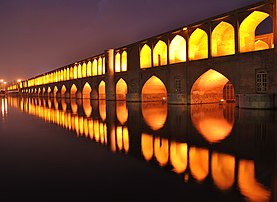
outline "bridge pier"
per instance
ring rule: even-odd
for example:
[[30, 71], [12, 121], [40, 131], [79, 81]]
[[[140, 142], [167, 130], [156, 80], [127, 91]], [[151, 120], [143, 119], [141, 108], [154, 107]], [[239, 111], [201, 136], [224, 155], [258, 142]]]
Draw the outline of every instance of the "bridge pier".
[[259, 109], [271, 109], [275, 107], [274, 100], [274, 95], [272, 94], [239, 94], [238, 97], [238, 103], [239, 108]]
[[184, 94], [168, 93], [168, 98], [167, 102], [170, 104], [188, 104], [187, 101], [187, 96]]
[[106, 100], [116, 100], [115, 86], [114, 77], [114, 49], [110, 49], [105, 51], [105, 59], [106, 57], [105, 63], [106, 61], [105, 68], [106, 68], [105, 81], [106, 85], [105, 86]]
[[126, 101], [135, 102], [140, 102], [141, 100], [141, 94], [139, 93], [130, 93], [126, 94]]

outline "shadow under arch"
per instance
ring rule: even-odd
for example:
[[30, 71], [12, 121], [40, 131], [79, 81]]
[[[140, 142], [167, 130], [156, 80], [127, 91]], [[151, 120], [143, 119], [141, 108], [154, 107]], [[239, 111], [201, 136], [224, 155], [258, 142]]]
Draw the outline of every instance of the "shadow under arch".
[[190, 98], [190, 104], [216, 103], [220, 102], [224, 100], [229, 102], [230, 101], [234, 102], [235, 100], [234, 89], [232, 83], [222, 74], [212, 69], [209, 69], [209, 70], [202, 74], [194, 83], [191, 89]]
[[166, 87], [162, 81], [157, 77], [155, 76], [153, 76], [147, 80], [143, 86], [142, 91], [142, 101], [163, 101], [167, 100], [167, 91]]

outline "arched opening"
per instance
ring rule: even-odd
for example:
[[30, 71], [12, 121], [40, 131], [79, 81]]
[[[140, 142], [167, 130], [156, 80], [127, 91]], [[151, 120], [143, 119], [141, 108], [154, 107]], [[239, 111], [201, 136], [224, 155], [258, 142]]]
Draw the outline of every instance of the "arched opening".
[[153, 62], [154, 66], [159, 66], [166, 65], [167, 63], [167, 47], [166, 43], [160, 40], [159, 40], [155, 46], [153, 52]]
[[82, 100], [83, 102], [83, 109], [87, 117], [90, 117], [92, 112], [92, 107], [90, 101], [90, 99], [84, 99]]
[[142, 47], [142, 48], [140, 52], [140, 68], [148, 68], [152, 66], [151, 51], [150, 47], [146, 44]]
[[125, 81], [122, 78], [117, 82], [116, 87], [116, 100], [126, 100], [127, 89], [127, 85]]
[[78, 78], [78, 68], [75, 64], [74, 68], [73, 72], [74, 70], [73, 74], [73, 78], [76, 79]]
[[105, 82], [102, 80], [99, 85], [98, 89], [99, 97], [100, 100], [105, 99], [106, 99], [105, 88]]
[[123, 71], [127, 71], [127, 52], [125, 51], [123, 51], [121, 55], [121, 70]]
[[92, 64], [90, 60], [87, 64], [87, 76], [92, 76]]
[[[232, 84], [229, 81], [225, 76], [218, 72], [214, 70], [210, 69], [199, 77], [195, 82], [193, 85], [191, 90], [190, 101], [191, 104], [206, 103], [214, 103], [222, 101], [224, 98], [224, 92], [226, 93], [227, 93], [226, 90], [224, 91], [224, 87], [228, 83], [228, 93], [233, 90]], [[233, 97], [228, 97], [228, 101], [233, 101], [236, 99]], [[234, 96], [234, 93], [233, 92], [230, 94]], [[229, 93], [228, 96], [230, 95]]]
[[78, 66], [78, 78], [82, 78], [82, 67], [80, 63]]
[[208, 58], [208, 37], [206, 32], [201, 29], [197, 28], [191, 35], [189, 39], [189, 59], [192, 60], [196, 60], [201, 59]]
[[178, 63], [181, 62], [185, 62], [186, 60], [186, 41], [182, 36], [178, 35], [176, 35], [173, 39], [170, 44], [169, 51], [169, 56], [170, 64]]
[[155, 76], [153, 76], [147, 80], [144, 85], [142, 89], [142, 101], [163, 101], [167, 100], [167, 91], [165, 86], [161, 80]]
[[86, 82], [83, 88], [82, 94], [83, 92], [83, 98], [87, 98], [90, 99], [90, 94], [92, 89], [91, 88], [90, 84], [87, 82]]
[[82, 77], [86, 77], [87, 75], [87, 67], [85, 62], [83, 62], [82, 67]]
[[64, 84], [61, 89], [61, 95], [63, 98], [66, 92], [66, 88]]
[[235, 53], [235, 42], [234, 29], [232, 25], [226, 22], [221, 21], [216, 27], [215, 27], [212, 33], [212, 56], [219, 56], [230, 55]]
[[57, 95], [58, 90], [57, 86], [55, 86], [53, 92], [53, 96], [56, 97]]
[[95, 76], [97, 75], [97, 60], [95, 59], [93, 60], [92, 69], [92, 75]]
[[142, 112], [143, 118], [145, 122], [151, 129], [155, 131], [161, 129], [164, 125], [166, 121], [167, 117], [167, 104], [162, 102], [152, 102], [150, 103], [142, 103]]
[[[240, 52], [248, 52], [257, 50], [261, 50], [271, 48], [273, 48], [274, 45], [272, 27], [273, 27], [272, 18], [267, 13], [259, 11], [254, 11], [244, 19], [240, 26], [239, 30], [239, 34], [240, 38], [239, 37]], [[259, 33], [259, 27], [261, 27], [264, 33]]]
[[118, 53], [120, 52], [116, 53], [115, 58], [115, 72], [120, 72], [121, 70], [121, 64], [120, 57], [120, 53]]
[[64, 70], [60, 70], [60, 81], [63, 81], [64, 79]]
[[70, 80], [73, 79], [74, 79], [74, 67], [70, 67]]
[[75, 84], [74, 83], [71, 87], [70, 92], [70, 98], [76, 98], [76, 96], [77, 88]]
[[102, 75], [103, 73], [103, 66], [102, 59], [103, 58], [99, 57], [98, 62], [98, 75]]
[[51, 92], [51, 88], [49, 86], [47, 90], [48, 96], [50, 96]]

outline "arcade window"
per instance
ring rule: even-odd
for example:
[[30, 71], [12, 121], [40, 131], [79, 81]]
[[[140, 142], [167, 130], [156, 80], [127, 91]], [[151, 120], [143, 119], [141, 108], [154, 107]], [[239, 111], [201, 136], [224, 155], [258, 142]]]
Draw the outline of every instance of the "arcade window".
[[179, 79], [175, 79], [175, 91], [177, 92], [181, 92], [181, 80]]
[[267, 73], [265, 72], [258, 72], [256, 75], [256, 88], [257, 92], [262, 93], [267, 91], [267, 82], [268, 78], [267, 77]]

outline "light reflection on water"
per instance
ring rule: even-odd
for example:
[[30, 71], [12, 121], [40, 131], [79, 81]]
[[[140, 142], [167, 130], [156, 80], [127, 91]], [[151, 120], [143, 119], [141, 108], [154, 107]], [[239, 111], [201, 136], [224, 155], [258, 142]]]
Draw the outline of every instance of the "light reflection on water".
[[[231, 191], [249, 201], [270, 201], [273, 195], [276, 195], [274, 185], [258, 178], [256, 170], [261, 162], [266, 161], [266, 165], [274, 166], [274, 160], [276, 151], [275, 138], [271, 127], [275, 124], [266, 122], [275, 118], [277, 114], [271, 111], [261, 112], [255, 112], [236, 109], [233, 104], [223, 105], [214, 104], [185, 106], [169, 106], [165, 103], [141, 103], [111, 102], [103, 100], [78, 100], [27, 98], [8, 97], [8, 103], [13, 107], [18, 108], [27, 113], [37, 116], [50, 123], [56, 124], [68, 130], [74, 131], [78, 137], [82, 136], [105, 146], [111, 151], [131, 155], [141, 159], [148, 163], [165, 169], [182, 177], [185, 183], [213, 184], [215, 189], [222, 192]], [[7, 98], [1, 104], [2, 114], [7, 112]], [[251, 113], [259, 113], [260, 119], [257, 115], [255, 120], [251, 119]], [[277, 174], [272, 173], [270, 178]], [[265, 152], [264, 148], [270, 149]]]

